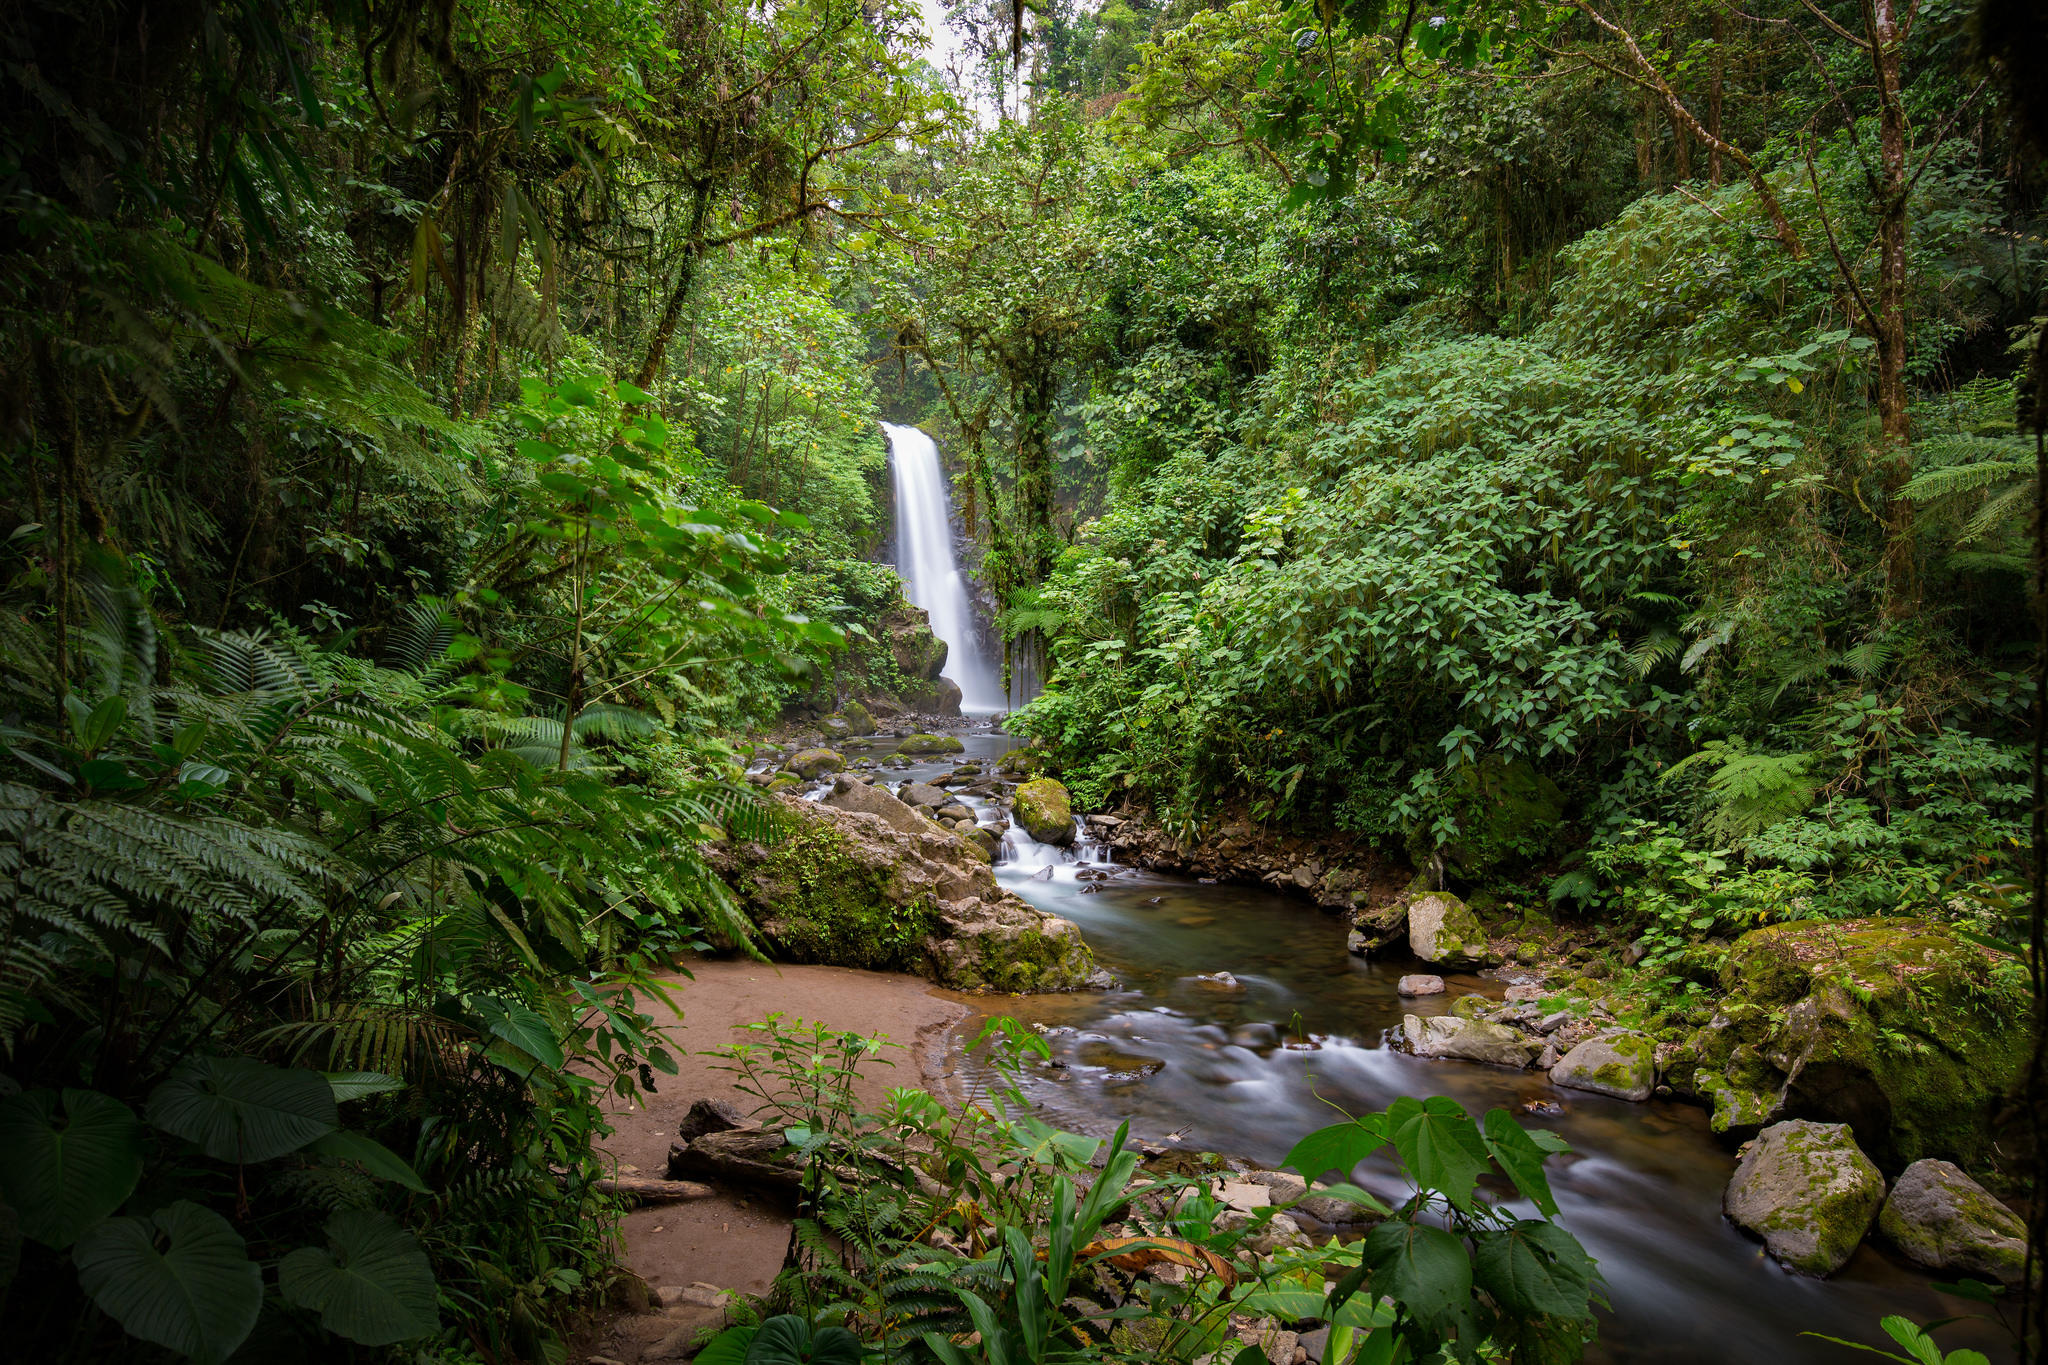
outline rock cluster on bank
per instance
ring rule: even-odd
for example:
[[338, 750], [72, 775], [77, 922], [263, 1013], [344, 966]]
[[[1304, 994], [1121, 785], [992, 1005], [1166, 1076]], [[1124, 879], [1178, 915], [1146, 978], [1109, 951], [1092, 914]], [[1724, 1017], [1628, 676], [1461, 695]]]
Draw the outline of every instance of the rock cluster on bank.
[[917, 973], [955, 989], [1000, 992], [1061, 991], [1108, 984], [1073, 923], [1039, 911], [997, 886], [984, 852], [961, 834], [944, 830], [883, 789], [849, 782], [823, 804], [783, 794], [773, 798], [783, 830], [776, 842], [735, 841], [713, 850], [714, 865], [744, 904], [777, 956], [788, 960]]

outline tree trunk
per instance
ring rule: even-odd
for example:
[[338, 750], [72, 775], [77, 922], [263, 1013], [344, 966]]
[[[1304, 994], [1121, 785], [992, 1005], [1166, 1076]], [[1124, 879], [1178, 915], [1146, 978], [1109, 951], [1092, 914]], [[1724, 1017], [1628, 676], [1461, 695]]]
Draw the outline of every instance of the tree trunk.
[[635, 385], [644, 390], [650, 389], [661, 372], [668, 347], [673, 337], [694, 281], [695, 268], [700, 250], [700, 240], [711, 197], [712, 181], [706, 179], [695, 184], [690, 222], [675, 283], [651, 338], [646, 354], [634, 380]]
[[1886, 567], [1889, 615], [1911, 614], [1917, 594], [1914, 552], [1915, 505], [1896, 493], [1911, 476], [1910, 419], [1906, 374], [1908, 339], [1906, 311], [1908, 214], [1907, 131], [1901, 86], [1904, 26], [1910, 25], [1913, 5], [1909, 0], [1901, 16], [1896, 0], [1873, 0], [1866, 11], [1871, 63], [1880, 101], [1880, 181], [1878, 201], [1878, 277], [1874, 301], [1877, 374], [1875, 399], [1880, 421], [1882, 447], [1877, 461], [1888, 504]]
[[1034, 364], [1018, 385], [1018, 459], [1016, 491], [1023, 573], [1027, 584], [1036, 588], [1050, 572], [1052, 561], [1052, 517], [1054, 502], [1053, 419], [1059, 379], [1049, 364]]

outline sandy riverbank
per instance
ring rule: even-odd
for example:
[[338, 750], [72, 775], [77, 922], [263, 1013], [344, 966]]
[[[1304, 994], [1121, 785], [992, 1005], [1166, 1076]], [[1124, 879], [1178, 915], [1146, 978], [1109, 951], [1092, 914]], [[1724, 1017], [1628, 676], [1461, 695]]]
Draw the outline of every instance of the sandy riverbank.
[[[708, 1051], [748, 1037], [744, 1026], [775, 1012], [823, 1023], [833, 1029], [885, 1036], [894, 1045], [861, 1070], [856, 1087], [864, 1103], [877, 1104], [888, 1087], [911, 1085], [942, 1090], [949, 1028], [969, 1011], [918, 978], [826, 966], [765, 964], [742, 960], [707, 961], [693, 967], [694, 978], [675, 981], [682, 1017], [674, 1037], [684, 1050], [678, 1076], [658, 1077], [659, 1091], [630, 1107], [621, 1101], [612, 1118], [616, 1131], [603, 1148], [616, 1162], [648, 1175], [662, 1175], [677, 1123], [695, 1099], [723, 1098], [750, 1112], [757, 1102], [741, 1092]], [[625, 1264], [653, 1287], [704, 1282], [753, 1294], [764, 1293], [783, 1260], [789, 1221], [779, 1208], [737, 1189], [704, 1200], [632, 1211], [624, 1221]]]

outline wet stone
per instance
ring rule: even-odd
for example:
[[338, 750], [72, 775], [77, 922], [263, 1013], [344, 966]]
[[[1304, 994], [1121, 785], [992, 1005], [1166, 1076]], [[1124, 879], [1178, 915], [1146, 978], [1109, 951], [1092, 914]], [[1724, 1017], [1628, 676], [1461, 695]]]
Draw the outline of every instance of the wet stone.
[[1107, 1071], [1114, 1077], [1133, 1080], [1156, 1074], [1167, 1064], [1161, 1059], [1128, 1052], [1107, 1041], [1083, 1043], [1077, 1050], [1076, 1059], [1082, 1065]]
[[1397, 993], [1404, 997], [1417, 997], [1443, 994], [1447, 988], [1441, 976], [1426, 974], [1402, 975], [1397, 985]]

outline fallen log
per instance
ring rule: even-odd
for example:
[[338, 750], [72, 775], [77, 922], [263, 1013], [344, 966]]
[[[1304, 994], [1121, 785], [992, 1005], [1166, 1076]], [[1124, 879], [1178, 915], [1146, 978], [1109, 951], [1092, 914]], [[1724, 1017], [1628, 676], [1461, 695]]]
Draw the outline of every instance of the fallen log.
[[622, 1175], [615, 1178], [598, 1179], [592, 1186], [599, 1193], [618, 1196], [640, 1204], [655, 1204], [679, 1202], [710, 1197], [717, 1193], [713, 1186], [693, 1181]]

